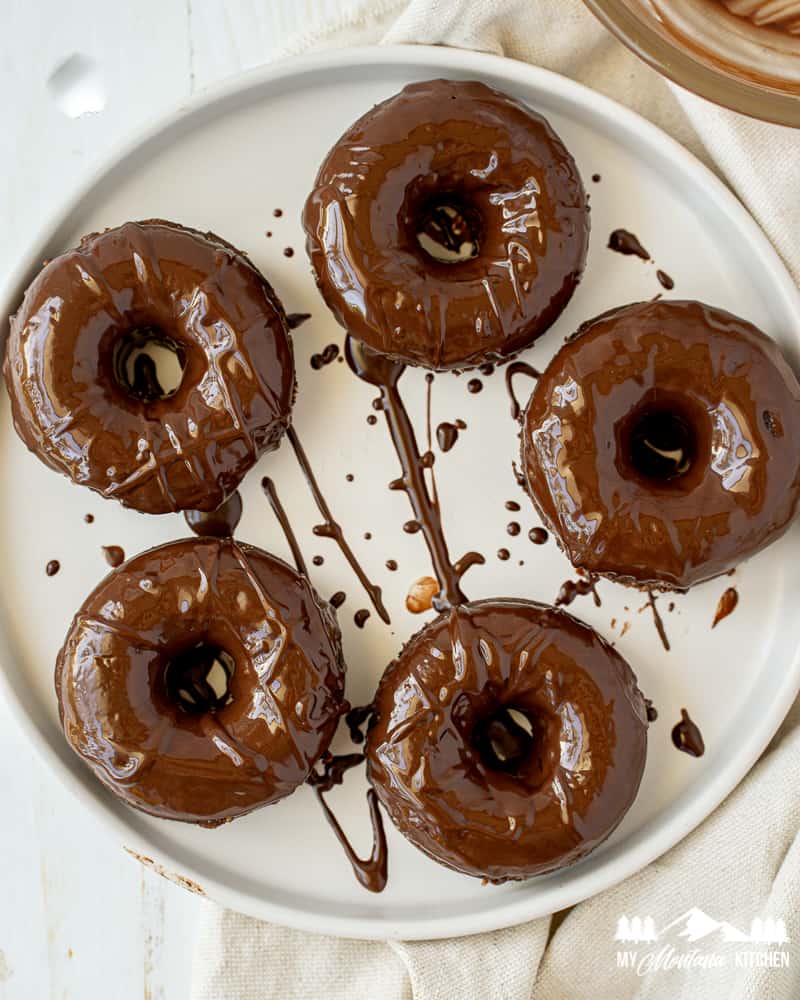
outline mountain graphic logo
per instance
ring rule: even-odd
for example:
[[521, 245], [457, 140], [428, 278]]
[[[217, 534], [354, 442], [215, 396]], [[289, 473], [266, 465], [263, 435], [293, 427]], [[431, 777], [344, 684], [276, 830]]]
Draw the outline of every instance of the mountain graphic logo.
[[757, 943], [784, 944], [789, 942], [783, 918], [755, 917], [751, 922], [750, 929], [747, 933], [725, 921], [718, 921], [697, 907], [693, 907], [683, 914], [657, 930], [652, 916], [635, 916], [630, 918], [624, 914], [618, 919], [615, 937], [615, 941], [639, 943], [653, 942], [672, 935], [685, 943], [694, 943], [714, 935], [724, 943]]

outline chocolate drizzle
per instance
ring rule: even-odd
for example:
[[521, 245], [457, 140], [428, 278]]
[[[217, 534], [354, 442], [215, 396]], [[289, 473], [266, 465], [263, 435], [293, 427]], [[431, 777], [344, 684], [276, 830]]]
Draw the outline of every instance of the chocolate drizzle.
[[329, 757], [323, 763], [324, 773], [313, 772], [308, 781], [313, 788], [328, 821], [344, 851], [360, 884], [369, 891], [377, 893], [384, 889], [387, 881], [388, 858], [385, 832], [376, 794], [372, 788], [368, 790], [367, 797], [373, 833], [373, 847], [369, 857], [364, 859], [358, 857], [338, 821], [324, 798], [324, 793], [342, 783], [346, 771], [361, 764], [365, 759], [363, 754], [356, 753]]
[[353, 372], [364, 381], [379, 388], [381, 405], [404, 474], [392, 483], [392, 488], [405, 490], [414, 512], [414, 520], [406, 523], [404, 530], [422, 530], [430, 554], [435, 576], [442, 589], [433, 602], [433, 607], [439, 611], [465, 602], [466, 598], [460, 586], [461, 578], [469, 567], [486, 561], [479, 553], [470, 552], [455, 563], [451, 562], [442, 527], [438, 501], [432, 500], [425, 482], [423, 465], [413, 428], [397, 387], [406, 366], [376, 353], [348, 335], [345, 342], [345, 356]]
[[608, 244], [608, 248], [615, 252], [625, 255], [629, 255], [636, 256], [645, 261], [649, 261], [650, 257], [649, 253], [642, 245], [637, 237], [632, 233], [624, 229], [617, 229], [611, 233]]
[[363, 743], [365, 738], [362, 728], [370, 719], [374, 711], [374, 705], [371, 703], [367, 705], [352, 708], [345, 714], [345, 720], [352, 742], [359, 745]]
[[330, 538], [334, 540], [368, 595], [379, 617], [386, 623], [390, 624], [390, 617], [383, 603], [381, 588], [371, 582], [346, 540], [340, 525], [336, 521], [314, 475], [310, 463], [293, 426], [290, 426], [286, 433], [319, 511], [325, 520], [323, 524], [314, 526], [313, 533], [318, 536]]
[[670, 651], [670, 644], [666, 632], [663, 620], [656, 604], [656, 598], [652, 590], [648, 590], [648, 606], [651, 608], [654, 621], [659, 637], [665, 650]]
[[701, 757], [705, 751], [704, 741], [700, 729], [690, 717], [687, 709], [681, 708], [681, 721], [674, 726], [671, 735], [674, 746], [679, 750], [695, 757]]
[[519, 421], [522, 409], [516, 397], [513, 387], [513, 380], [515, 376], [522, 374], [526, 375], [532, 378], [537, 379], [541, 376], [540, 372], [532, 366], [524, 362], [516, 361], [508, 365], [505, 370], [505, 379], [506, 389], [510, 399], [510, 407], [512, 419]]
[[232, 537], [241, 519], [243, 509], [241, 496], [237, 489], [219, 508], [211, 512], [188, 510], [184, 512], [184, 518], [187, 524], [197, 536]]
[[275, 485], [272, 479], [264, 476], [261, 481], [262, 490], [267, 498], [283, 532], [290, 549], [297, 572], [308, 578], [308, 570], [298, 542], [287, 516], [284, 508], [278, 496]]
[[735, 609], [738, 603], [738, 593], [735, 588], [731, 587], [724, 591], [719, 600], [711, 628], [715, 628], [717, 624], [730, 615]]

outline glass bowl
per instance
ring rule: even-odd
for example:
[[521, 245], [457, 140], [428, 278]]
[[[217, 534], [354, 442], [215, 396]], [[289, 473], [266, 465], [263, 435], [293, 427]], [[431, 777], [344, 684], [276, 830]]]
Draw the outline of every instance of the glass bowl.
[[800, 0], [585, 0], [586, 6], [631, 50], [661, 73], [686, 88], [716, 103], [757, 118], [800, 128]]

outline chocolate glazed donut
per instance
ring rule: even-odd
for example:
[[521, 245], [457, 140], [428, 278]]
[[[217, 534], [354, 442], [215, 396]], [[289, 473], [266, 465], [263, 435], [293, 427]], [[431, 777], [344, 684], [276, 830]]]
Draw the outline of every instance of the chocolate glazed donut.
[[774, 342], [752, 325], [722, 310], [693, 301], [662, 301], [636, 304], [613, 310], [584, 325], [554, 357], [533, 392], [523, 420], [522, 457], [528, 492], [574, 566], [638, 586], [682, 589], [724, 573], [783, 534], [797, 513], [800, 494], [800, 385]]
[[[4, 368], [15, 427], [25, 444], [46, 464], [80, 484], [144, 512], [156, 514], [186, 509], [213, 510], [223, 503], [262, 453], [275, 447], [289, 423], [295, 383], [292, 350], [283, 308], [269, 284], [245, 256], [217, 237], [158, 220], [129, 224], [84, 238], [79, 247], [50, 261], [32, 283], [11, 323]], [[163, 392], [151, 357], [142, 352], [149, 344], [172, 353], [183, 371], [173, 392]]]
[[599, 845], [616, 827], [636, 797], [645, 764], [647, 727], [646, 705], [629, 665], [590, 628], [562, 611], [521, 600], [499, 599], [469, 603], [443, 613], [408, 642], [379, 684], [367, 740], [368, 776], [395, 824], [412, 843], [439, 862], [464, 873], [498, 882], [531, 877], [572, 863]]
[[87, 599], [75, 617], [57, 661], [55, 680], [62, 723], [68, 742], [104, 785], [128, 804], [156, 816], [213, 826], [285, 797], [307, 779], [315, 763], [327, 749], [343, 709], [344, 668], [338, 627], [332, 609], [315, 594], [307, 580], [275, 557], [235, 541], [207, 538], [169, 543], [138, 556], [111, 573]]
[[583, 272], [587, 250], [589, 226], [587, 199], [574, 161], [546, 120], [515, 100], [479, 82], [435, 80], [410, 85], [360, 118], [337, 142], [322, 165], [304, 211], [307, 247], [322, 295], [339, 322], [366, 345], [396, 360], [437, 369], [461, 368], [507, 359], [541, 336], [565, 308]]

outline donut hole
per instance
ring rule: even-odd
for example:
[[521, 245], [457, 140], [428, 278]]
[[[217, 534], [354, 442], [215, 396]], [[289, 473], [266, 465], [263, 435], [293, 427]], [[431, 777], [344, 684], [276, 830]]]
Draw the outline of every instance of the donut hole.
[[181, 346], [157, 327], [147, 326], [128, 331], [115, 341], [112, 358], [113, 372], [116, 383], [127, 395], [142, 402], [150, 402], [171, 397], [177, 392], [181, 385], [186, 364], [185, 352]]
[[536, 718], [520, 708], [504, 706], [498, 710], [482, 718], [476, 724], [472, 736], [472, 743], [486, 767], [492, 770], [515, 774], [531, 760], [541, 743], [542, 730], [540, 724]]
[[689, 423], [681, 414], [668, 410], [658, 409], [641, 414], [631, 429], [629, 444], [631, 465], [643, 478], [666, 482], [679, 478], [688, 472], [695, 458], [696, 445], [694, 433]]
[[232, 698], [230, 687], [235, 665], [233, 657], [220, 647], [208, 642], [201, 642], [173, 656], [164, 667], [163, 680], [168, 701], [180, 710], [191, 715], [199, 715], [217, 711], [226, 705]]
[[418, 211], [414, 221], [416, 241], [425, 255], [440, 264], [457, 264], [464, 263], [478, 256], [483, 232], [482, 214], [455, 193], [443, 193], [424, 202]]
[[617, 465], [624, 478], [641, 481], [652, 488], [679, 489], [683, 491], [694, 487], [701, 478], [710, 460], [711, 430], [708, 414], [705, 408], [691, 398], [654, 390], [617, 424]]

